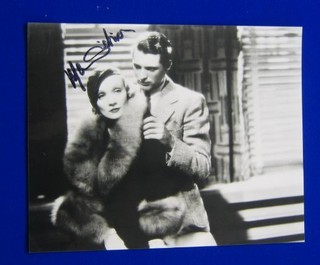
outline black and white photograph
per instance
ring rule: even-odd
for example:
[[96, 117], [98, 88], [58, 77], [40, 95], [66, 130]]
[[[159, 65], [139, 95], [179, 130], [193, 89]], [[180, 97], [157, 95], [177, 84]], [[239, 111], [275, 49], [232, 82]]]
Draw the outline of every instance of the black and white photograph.
[[302, 27], [258, 26], [108, 24], [30, 23], [27, 27], [27, 119], [28, 217], [28, 252], [37, 252], [183, 248], [190, 247], [214, 247], [252, 244], [303, 243], [305, 239], [302, 116]]

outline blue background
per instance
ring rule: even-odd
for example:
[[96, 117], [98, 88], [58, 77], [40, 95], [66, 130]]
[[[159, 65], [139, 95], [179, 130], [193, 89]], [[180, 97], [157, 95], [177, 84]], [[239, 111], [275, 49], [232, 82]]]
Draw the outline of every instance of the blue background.
[[[170, 1], [140, 0], [132, 1], [126, 0], [92, 1], [44, 0], [12, 0], [3, 2], [0, 9], [1, 29], [1, 66], [0, 123], [1, 129], [0, 144], [0, 175], [1, 179], [0, 192], [1, 199], [0, 238], [0, 264], [153, 264], [305, 264], [320, 264], [320, 191], [320, 164], [319, 160], [320, 146], [319, 134], [320, 130], [320, 112], [318, 108], [320, 83], [319, 73], [320, 53], [319, 37], [320, 29], [320, 0], [226, 0]], [[159, 250], [136, 250], [124, 251], [28, 254], [27, 249], [27, 204], [26, 115], [27, 111], [26, 96], [27, 83], [26, 76], [27, 71], [26, 66], [27, 57], [26, 53], [27, 37], [26, 28], [27, 22], [125, 23], [168, 24], [254, 25], [277, 26], [303, 26], [303, 103], [305, 194], [305, 205], [306, 243], [240, 246]]]

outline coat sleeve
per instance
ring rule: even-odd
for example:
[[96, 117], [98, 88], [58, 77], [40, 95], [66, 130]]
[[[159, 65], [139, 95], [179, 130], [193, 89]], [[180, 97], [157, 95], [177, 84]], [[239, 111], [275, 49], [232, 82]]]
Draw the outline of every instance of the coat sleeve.
[[96, 125], [96, 120], [92, 119], [83, 121], [79, 127], [71, 137], [67, 144], [65, 151], [64, 160], [64, 166], [65, 172], [71, 183], [76, 189], [83, 193], [87, 195], [93, 195], [97, 179], [97, 165], [98, 167], [101, 146], [103, 145], [103, 141], [101, 138], [101, 133]]
[[211, 143], [209, 133], [210, 124], [209, 123], [209, 112], [204, 97], [199, 94], [195, 94], [193, 101], [189, 101], [185, 111], [182, 123], [183, 134], [181, 139], [175, 137], [175, 143], [173, 148], [167, 157], [167, 166], [176, 168], [177, 169], [186, 175], [191, 175], [198, 184], [199, 184], [206, 180], [210, 173], [211, 163], [210, 149]]
[[66, 194], [62, 196], [55, 200], [51, 214], [51, 219], [52, 223], [58, 227], [62, 228], [64, 230], [81, 237], [90, 239], [94, 242], [98, 243], [102, 243], [108, 233], [112, 228], [108, 224], [104, 216], [104, 207], [102, 202], [97, 199], [93, 197], [88, 197], [71, 191]]

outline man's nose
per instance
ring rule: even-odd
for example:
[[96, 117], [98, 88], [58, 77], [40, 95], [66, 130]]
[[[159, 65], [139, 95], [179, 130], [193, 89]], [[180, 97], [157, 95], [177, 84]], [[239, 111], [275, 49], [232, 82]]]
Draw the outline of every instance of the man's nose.
[[142, 68], [139, 73], [139, 80], [145, 80], [147, 78], [147, 74], [146, 70]]

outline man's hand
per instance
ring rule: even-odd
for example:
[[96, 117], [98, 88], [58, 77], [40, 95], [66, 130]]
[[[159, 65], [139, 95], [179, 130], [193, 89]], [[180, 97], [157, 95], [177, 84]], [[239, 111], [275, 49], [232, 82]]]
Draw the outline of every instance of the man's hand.
[[145, 118], [143, 122], [143, 131], [144, 139], [156, 139], [158, 140], [163, 144], [171, 148], [172, 149], [174, 145], [174, 138], [162, 122], [157, 120], [157, 118], [153, 116], [148, 116], [150, 117]]

